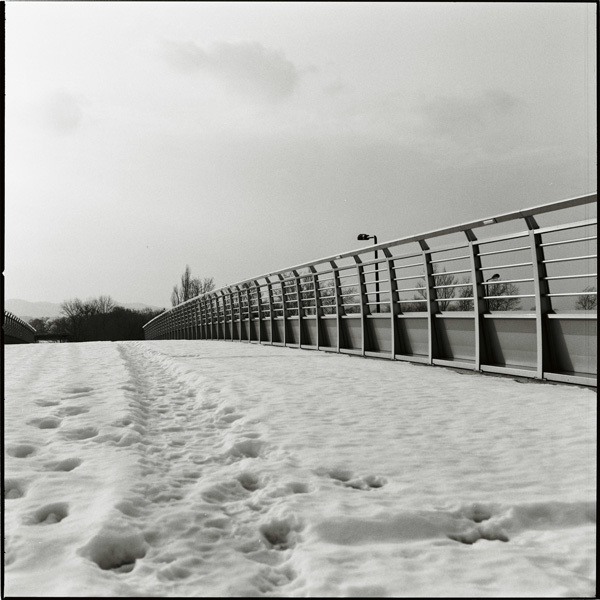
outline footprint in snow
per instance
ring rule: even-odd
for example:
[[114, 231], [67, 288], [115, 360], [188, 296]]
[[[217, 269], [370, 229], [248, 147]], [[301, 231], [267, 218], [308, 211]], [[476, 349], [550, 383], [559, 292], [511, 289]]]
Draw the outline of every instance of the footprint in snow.
[[64, 432], [63, 435], [66, 439], [71, 440], [83, 440], [95, 437], [98, 433], [98, 429], [92, 426], [87, 427], [79, 428], [69, 430]]
[[381, 488], [387, 484], [387, 479], [383, 477], [374, 475], [368, 475], [361, 477], [355, 477], [351, 471], [340, 467], [336, 467], [328, 469], [317, 469], [317, 474], [323, 476], [327, 476], [346, 487], [359, 490], [368, 491]]
[[115, 522], [107, 525], [85, 546], [77, 553], [92, 561], [102, 570], [109, 570], [119, 573], [126, 573], [133, 570], [137, 560], [143, 558], [146, 554], [148, 545], [142, 534], [136, 530]]
[[60, 427], [62, 420], [56, 417], [48, 416], [49, 417], [38, 418], [27, 421], [27, 424], [40, 429], [55, 429]]
[[66, 407], [60, 410], [59, 413], [62, 416], [74, 416], [85, 413], [89, 412], [89, 409], [79, 406], [73, 406], [69, 407]]
[[22, 480], [16, 479], [4, 479], [4, 496], [5, 500], [13, 499], [17, 499], [23, 497], [26, 492], [26, 488], [25, 484]]
[[92, 392], [94, 388], [87, 386], [76, 386], [65, 389], [65, 393], [73, 395], [87, 395], [91, 392]]
[[56, 406], [60, 404], [60, 401], [46, 400], [41, 399], [34, 402], [39, 406], [44, 407]]
[[9, 446], [6, 451], [8, 455], [17, 458], [26, 458], [34, 454], [37, 450], [35, 446], [28, 444], [19, 444], [17, 445]]
[[476, 503], [465, 506], [454, 512], [452, 516], [459, 519], [464, 519], [474, 522], [475, 526], [463, 531], [456, 532], [446, 535], [450, 539], [464, 544], [471, 545], [480, 540], [499, 541], [506, 542], [510, 541], [508, 537], [498, 524], [489, 522], [496, 512], [491, 505]]
[[30, 525], [50, 525], [59, 523], [68, 516], [68, 503], [64, 502], [58, 502], [56, 503], [48, 504], [38, 509], [24, 519], [24, 523]]
[[73, 470], [82, 464], [82, 460], [78, 458], [68, 458], [50, 463], [47, 463], [45, 468], [49, 471], [64, 472], [69, 472]]

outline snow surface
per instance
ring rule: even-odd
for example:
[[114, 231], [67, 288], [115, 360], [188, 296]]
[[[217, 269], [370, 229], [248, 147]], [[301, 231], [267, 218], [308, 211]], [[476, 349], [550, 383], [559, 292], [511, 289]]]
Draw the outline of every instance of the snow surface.
[[149, 342], [20, 345], [5, 347], [5, 594], [11, 596], [228, 596], [587, 597], [595, 594], [596, 393], [589, 389], [459, 373], [447, 369], [286, 348], [214, 341], [157, 341]]

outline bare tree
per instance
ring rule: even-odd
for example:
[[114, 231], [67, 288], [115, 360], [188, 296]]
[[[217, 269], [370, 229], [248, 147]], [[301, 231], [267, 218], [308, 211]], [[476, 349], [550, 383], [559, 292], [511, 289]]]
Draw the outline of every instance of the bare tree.
[[[439, 288], [435, 290], [436, 298], [442, 301], [437, 303], [439, 311], [447, 311], [452, 303], [448, 300], [455, 297], [455, 288], [449, 287]], [[421, 279], [415, 286], [421, 289], [412, 297], [415, 301], [414, 305], [410, 305], [409, 311], [411, 310], [415, 311], [424, 310], [427, 293], [425, 280]], [[453, 274], [445, 274], [445, 269], [440, 274], [434, 264], [433, 269], [435, 284], [440, 286], [451, 285], [455, 284], [456, 280]]]
[[521, 305], [521, 298], [513, 297], [519, 294], [519, 288], [516, 284], [508, 282], [496, 282], [492, 283], [484, 283], [487, 289], [485, 296], [497, 296], [487, 300], [488, 304], [488, 311], [510, 311], [519, 310]]
[[592, 294], [592, 292], [596, 292], [596, 286], [588, 286], [582, 291], [586, 293], [578, 296], [575, 302], [575, 306], [576, 310], [593, 310], [597, 308], [597, 293]]
[[186, 265], [186, 269], [182, 275], [180, 285], [175, 285], [171, 297], [172, 306], [176, 306], [192, 298], [212, 291], [215, 287], [213, 277], [204, 278], [202, 279], [198, 277], [192, 278], [189, 265]]
[[94, 307], [98, 314], [107, 314], [111, 312], [116, 306], [116, 304], [110, 296], [104, 296], [102, 295], [97, 298], [90, 301], [90, 302]]
[[[438, 274], [434, 265], [435, 286], [457, 286], [455, 287], [442, 287], [435, 290], [436, 298], [442, 301], [436, 302], [440, 311], [473, 311], [473, 306], [472, 296], [473, 292], [472, 282], [468, 278], [464, 278], [459, 282], [453, 274], [445, 274], [445, 270]], [[499, 282], [495, 279], [494, 283], [484, 283], [486, 296], [497, 296], [487, 300], [488, 311], [503, 311], [520, 310], [521, 298], [516, 297], [519, 293], [519, 288], [516, 284], [508, 282]], [[424, 278], [416, 284], [421, 289], [413, 296], [414, 302], [405, 304], [404, 312], [426, 311], [427, 292]], [[458, 295], [458, 300], [453, 300]]]
[[44, 334], [49, 332], [52, 320], [48, 317], [43, 317], [39, 318], [33, 318], [28, 321], [31, 326], [35, 329], [37, 333]]

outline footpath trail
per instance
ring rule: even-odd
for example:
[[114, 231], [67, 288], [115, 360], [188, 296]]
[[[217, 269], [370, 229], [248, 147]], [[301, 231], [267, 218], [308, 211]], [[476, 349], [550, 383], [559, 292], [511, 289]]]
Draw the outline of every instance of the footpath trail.
[[595, 585], [595, 392], [581, 388], [521, 383], [508, 379], [456, 374], [447, 370], [306, 351], [236, 343], [176, 341], [38, 345], [6, 347], [5, 595], [56, 596], [460, 596], [545, 595], [574, 597], [590, 595]]

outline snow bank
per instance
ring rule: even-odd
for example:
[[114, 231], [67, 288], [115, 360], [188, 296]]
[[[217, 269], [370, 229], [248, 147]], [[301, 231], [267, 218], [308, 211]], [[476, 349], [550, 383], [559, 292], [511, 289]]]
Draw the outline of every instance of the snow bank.
[[406, 364], [275, 347], [210, 341], [166, 341], [13, 346], [5, 347], [5, 498], [6, 516], [5, 594], [12, 596], [404, 596], [409, 597], [478, 596], [591, 596], [595, 591], [596, 393], [582, 388], [528, 383]]

